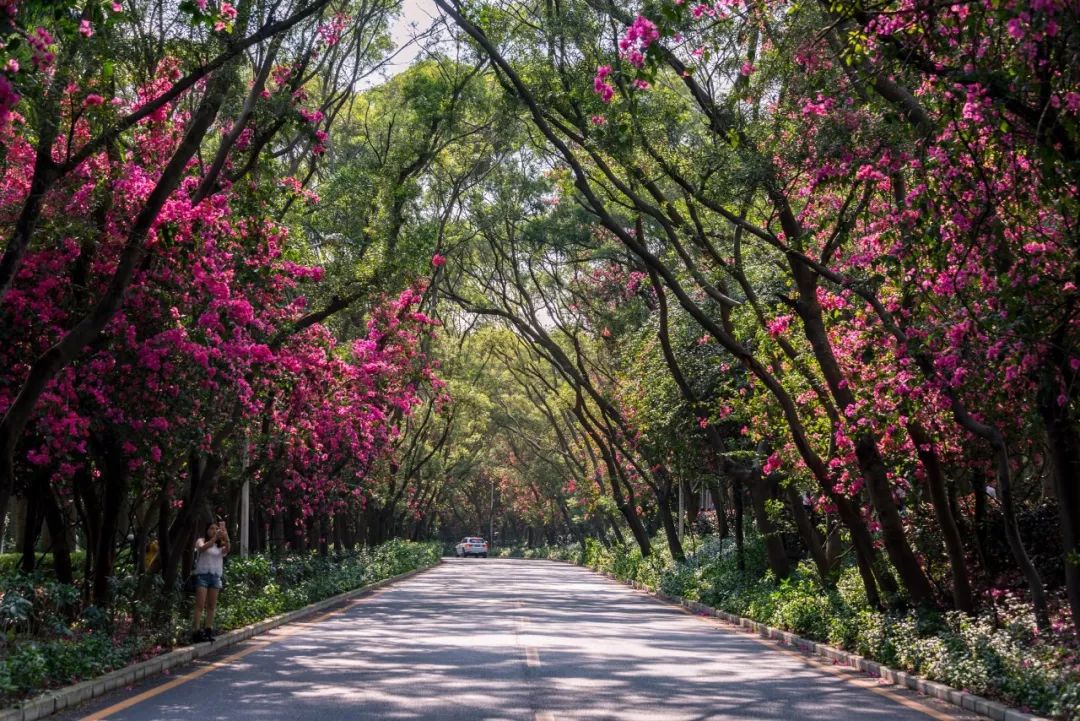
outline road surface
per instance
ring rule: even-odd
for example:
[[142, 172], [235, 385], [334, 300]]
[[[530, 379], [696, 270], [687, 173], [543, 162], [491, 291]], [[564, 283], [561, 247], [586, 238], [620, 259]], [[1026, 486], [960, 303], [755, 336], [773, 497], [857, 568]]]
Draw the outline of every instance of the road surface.
[[449, 558], [443, 565], [354, 602], [330, 616], [283, 627], [236, 648], [67, 713], [64, 721], [279, 721], [781, 721], [910, 721], [976, 719], [970, 714], [805, 657], [799, 653], [709, 619], [694, 616], [580, 568], [552, 562]]

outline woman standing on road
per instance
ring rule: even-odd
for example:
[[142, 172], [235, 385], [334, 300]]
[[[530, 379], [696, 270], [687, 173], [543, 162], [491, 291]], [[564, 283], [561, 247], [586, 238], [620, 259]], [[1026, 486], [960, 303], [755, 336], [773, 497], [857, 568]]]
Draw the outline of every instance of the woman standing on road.
[[[211, 522], [207, 525], [203, 537], [198, 538], [195, 545], [197, 560], [193, 573], [195, 580], [195, 602], [193, 628], [193, 642], [214, 641], [213, 623], [218, 595], [223, 586], [223, 557], [229, 553], [229, 540], [224, 522]], [[204, 607], [206, 611], [205, 627], [200, 625]]]

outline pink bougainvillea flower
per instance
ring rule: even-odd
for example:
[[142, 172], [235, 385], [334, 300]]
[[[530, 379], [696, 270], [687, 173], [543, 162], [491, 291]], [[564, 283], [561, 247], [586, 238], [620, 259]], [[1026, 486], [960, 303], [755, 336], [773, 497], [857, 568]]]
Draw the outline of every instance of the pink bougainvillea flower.
[[607, 77], [612, 73], [612, 67], [609, 65], [598, 66], [594, 80], [594, 91], [601, 96], [601, 100], [605, 103], [609, 103], [612, 99], [614, 94], [614, 87], [607, 81]]

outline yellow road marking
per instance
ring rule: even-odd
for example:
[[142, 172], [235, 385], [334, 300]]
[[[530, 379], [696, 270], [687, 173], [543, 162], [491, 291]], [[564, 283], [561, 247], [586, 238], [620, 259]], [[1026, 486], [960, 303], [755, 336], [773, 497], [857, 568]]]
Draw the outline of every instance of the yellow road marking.
[[272, 639], [254, 643], [250, 646], [223, 658], [201, 667], [173, 680], [155, 687], [103, 709], [83, 717], [78, 721], [104, 721], [111, 715], [120, 712], [198, 678], [264, 648], [274, 642], [292, 635], [303, 629], [345, 612], [362, 601], [366, 601], [379, 593], [379, 589], [362, 598], [351, 601], [341, 608], [304, 621], [289, 624], [276, 630]]
[[268, 645], [267, 642], [250, 647], [207, 665], [171, 681], [124, 700], [107, 708], [84, 717], [79, 721], [102, 721], [111, 715], [129, 708], [158, 695], [209, 673]]
[[526, 665], [529, 667], [540, 667], [540, 661], [538, 651], [535, 647], [526, 647]]

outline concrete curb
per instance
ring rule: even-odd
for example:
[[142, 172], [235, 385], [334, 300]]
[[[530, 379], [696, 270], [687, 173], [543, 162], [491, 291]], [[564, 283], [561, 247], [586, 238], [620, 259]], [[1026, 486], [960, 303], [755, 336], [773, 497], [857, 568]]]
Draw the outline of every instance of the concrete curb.
[[130, 685], [174, 667], [228, 648], [274, 628], [296, 621], [334, 606], [369, 594], [375, 590], [431, 569], [443, 563], [441, 557], [436, 563], [378, 581], [295, 610], [222, 634], [214, 642], [181, 647], [80, 683], [51, 691], [26, 701], [19, 708], [0, 710], [0, 721], [34, 721], [100, 696], [118, 688]]
[[679, 606], [693, 613], [717, 618], [757, 633], [763, 637], [779, 641], [803, 651], [856, 669], [870, 676], [879, 678], [887, 682], [945, 702], [997, 721], [1050, 721], [1046, 718], [1028, 714], [982, 697], [955, 689], [938, 682], [930, 681], [910, 673], [896, 670], [861, 656], [817, 642], [796, 635], [695, 601], [653, 590], [639, 582], [625, 581], [609, 573], [571, 562], [567, 562], [591, 571], [612, 580], [644, 592], [666, 603]]

